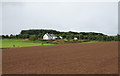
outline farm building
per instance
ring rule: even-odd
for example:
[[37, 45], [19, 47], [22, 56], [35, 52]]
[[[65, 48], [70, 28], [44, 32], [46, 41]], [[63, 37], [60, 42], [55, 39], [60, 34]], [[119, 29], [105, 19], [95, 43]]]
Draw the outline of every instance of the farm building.
[[58, 37], [61, 39], [63, 39], [63, 37], [61, 36]]
[[57, 38], [58, 37], [53, 34], [50, 34], [46, 33], [43, 37], [44, 40], [53, 40]]
[[74, 40], [77, 40], [79, 38], [75, 37]]

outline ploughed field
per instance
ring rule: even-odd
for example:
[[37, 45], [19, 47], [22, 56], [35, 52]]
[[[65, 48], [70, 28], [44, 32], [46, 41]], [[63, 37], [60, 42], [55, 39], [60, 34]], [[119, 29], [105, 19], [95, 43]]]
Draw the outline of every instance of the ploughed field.
[[73, 44], [54, 45], [39, 46], [29, 47], [10, 48], [8, 49], [3, 49], [3, 53], [2, 51], [3, 56], [3, 60], [2, 64], [3, 69], [2, 70], [3, 74], [116, 74], [118, 70], [118, 42], [101, 42], [97, 43], [91, 43]]

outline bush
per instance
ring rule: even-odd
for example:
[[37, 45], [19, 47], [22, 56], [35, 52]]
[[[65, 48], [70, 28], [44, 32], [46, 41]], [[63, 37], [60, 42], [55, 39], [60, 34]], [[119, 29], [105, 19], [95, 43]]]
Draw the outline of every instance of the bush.
[[36, 39], [37, 41], [37, 37], [34, 35], [30, 35], [29, 40], [35, 41]]

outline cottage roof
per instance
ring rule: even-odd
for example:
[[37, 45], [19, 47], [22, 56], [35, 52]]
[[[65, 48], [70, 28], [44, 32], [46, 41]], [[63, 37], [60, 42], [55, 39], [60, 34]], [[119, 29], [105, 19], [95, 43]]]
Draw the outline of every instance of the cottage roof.
[[47, 36], [52, 37], [57, 37], [53, 34], [50, 34], [46, 33]]

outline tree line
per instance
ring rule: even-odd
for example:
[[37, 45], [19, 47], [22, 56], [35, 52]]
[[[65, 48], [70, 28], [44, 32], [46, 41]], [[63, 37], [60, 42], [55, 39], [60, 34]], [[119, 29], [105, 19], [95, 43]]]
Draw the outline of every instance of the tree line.
[[54, 30], [48, 30], [42, 29], [34, 30], [36, 29], [33, 29], [29, 30], [23, 30], [19, 33], [21, 34], [15, 35], [10, 34], [12, 35], [2, 35], [1, 38], [6, 39], [26, 39], [35, 40], [42, 39], [44, 35], [44, 34], [48, 33], [56, 35], [58, 38], [59, 40], [59, 36], [62, 36], [64, 40], [65, 39], [74, 39], [75, 38], [83, 40], [90, 40], [105, 41], [120, 41], [120, 35], [118, 34], [115, 36], [109, 36], [102, 33], [88, 32], [71, 32], [73, 31], [66, 32], [62, 32]]

